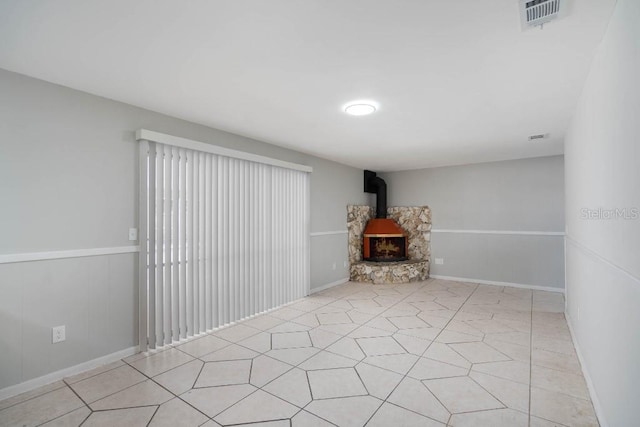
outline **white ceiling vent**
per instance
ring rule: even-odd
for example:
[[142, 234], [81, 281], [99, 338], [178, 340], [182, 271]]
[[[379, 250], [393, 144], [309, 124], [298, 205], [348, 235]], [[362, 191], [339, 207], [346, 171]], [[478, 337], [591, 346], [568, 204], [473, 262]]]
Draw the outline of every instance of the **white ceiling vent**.
[[558, 17], [562, 13], [565, 4], [568, 0], [520, 0], [520, 12], [522, 28], [524, 30], [533, 27], [538, 26], [542, 27], [542, 25]]

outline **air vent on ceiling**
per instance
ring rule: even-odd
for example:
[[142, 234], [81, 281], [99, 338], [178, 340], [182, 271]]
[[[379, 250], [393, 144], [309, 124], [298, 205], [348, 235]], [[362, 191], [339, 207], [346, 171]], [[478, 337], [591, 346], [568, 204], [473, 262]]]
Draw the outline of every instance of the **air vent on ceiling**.
[[567, 0], [520, 0], [520, 12], [522, 28], [525, 29], [536, 26], [540, 26], [556, 18], [560, 15]]

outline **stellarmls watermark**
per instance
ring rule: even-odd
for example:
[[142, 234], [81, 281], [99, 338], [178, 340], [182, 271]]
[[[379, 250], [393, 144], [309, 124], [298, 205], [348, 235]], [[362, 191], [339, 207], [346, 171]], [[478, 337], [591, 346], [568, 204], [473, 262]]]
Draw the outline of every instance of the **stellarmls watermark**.
[[625, 220], [635, 220], [640, 219], [640, 209], [636, 207], [625, 207], [623, 208], [597, 208], [593, 209], [587, 208], [582, 208], [580, 211], [580, 219], [587, 220], [616, 220], [620, 219]]

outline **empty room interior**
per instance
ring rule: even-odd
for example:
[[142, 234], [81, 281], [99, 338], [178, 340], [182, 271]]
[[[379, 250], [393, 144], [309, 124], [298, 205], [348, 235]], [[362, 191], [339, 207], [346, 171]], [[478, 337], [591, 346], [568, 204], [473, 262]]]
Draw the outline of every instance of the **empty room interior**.
[[640, 332], [640, 1], [636, 0], [241, 0], [54, 0], [0, 0], [0, 427], [48, 426], [487, 427], [640, 426]]

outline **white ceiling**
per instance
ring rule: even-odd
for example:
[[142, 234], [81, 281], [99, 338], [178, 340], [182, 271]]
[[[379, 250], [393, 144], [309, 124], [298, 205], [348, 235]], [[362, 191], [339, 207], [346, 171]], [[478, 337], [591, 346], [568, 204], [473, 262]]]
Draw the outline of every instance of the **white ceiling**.
[[[0, 68], [6, 69], [184, 119], [363, 168], [385, 171], [559, 154], [563, 152], [563, 136], [575, 106], [596, 47], [602, 36], [616, 0], [572, 0], [568, 16], [538, 29], [521, 32], [517, 0], [113, 0], [56, 0], [44, 1], [0, 0]], [[347, 101], [364, 98], [375, 99], [381, 106], [372, 116], [356, 117], [345, 115], [341, 109]], [[527, 135], [550, 132], [550, 138], [541, 142], [527, 142]]]

